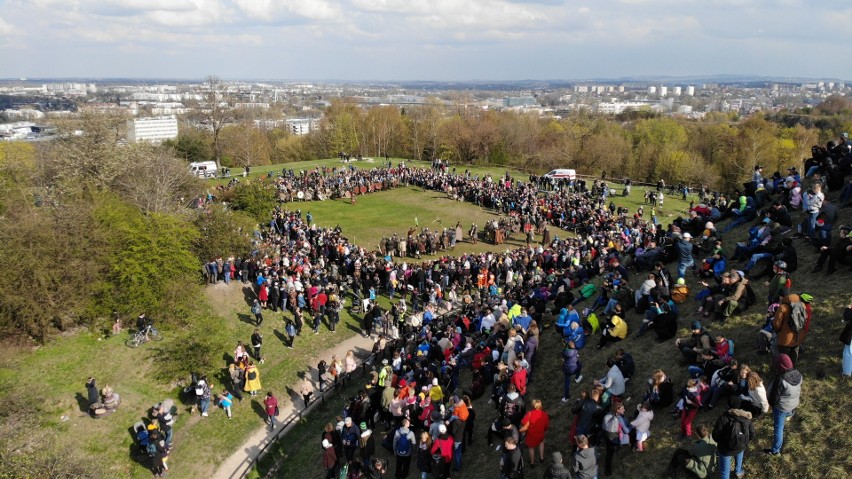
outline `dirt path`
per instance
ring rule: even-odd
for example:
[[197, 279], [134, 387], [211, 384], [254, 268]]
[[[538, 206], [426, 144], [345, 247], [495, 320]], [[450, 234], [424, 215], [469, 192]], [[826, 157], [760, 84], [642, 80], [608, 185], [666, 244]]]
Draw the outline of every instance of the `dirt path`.
[[[260, 426], [236, 451], [221, 464], [213, 475], [211, 479], [238, 479], [243, 477], [247, 471], [247, 466], [257, 458], [261, 451], [280, 431], [283, 427], [283, 423], [295, 412], [297, 406], [303, 406], [301, 400], [296, 401], [292, 400], [288, 401], [279, 398], [281, 412], [276, 429], [272, 431], [265, 425]], [[356, 335], [316, 355], [310, 364], [316, 364], [321, 359], [329, 360], [333, 354], [342, 359], [348, 350], [353, 350], [357, 353], [369, 353], [373, 345], [373, 339], [364, 337], [360, 335]], [[315, 387], [318, 383], [317, 370], [312, 368], [311, 372]], [[314, 401], [306, 411], [311, 412], [320, 401]], [[298, 384], [292, 384], [289, 389], [297, 391]], [[297, 423], [293, 422], [291, 428]]]

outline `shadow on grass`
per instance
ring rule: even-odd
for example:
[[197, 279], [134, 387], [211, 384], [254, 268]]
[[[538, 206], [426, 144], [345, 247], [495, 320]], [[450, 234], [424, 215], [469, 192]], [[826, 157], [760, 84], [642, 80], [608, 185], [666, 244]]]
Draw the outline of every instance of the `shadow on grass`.
[[290, 345], [289, 337], [277, 329], [273, 329], [273, 333], [277, 339], [281, 342], [284, 347], [286, 347]]
[[83, 413], [88, 413], [88, 400], [81, 392], [77, 392], [75, 396], [76, 401], [78, 405], [79, 411]]
[[249, 306], [253, 305], [255, 299], [258, 299], [256, 294], [251, 286], [243, 286], [242, 291], [245, 304]]
[[252, 409], [265, 423], [267, 418], [266, 412], [263, 404], [257, 399], [254, 397], [251, 401]]
[[253, 326], [257, 326], [255, 317], [252, 315], [247, 314], [243, 313], [238, 313], [237, 316], [240, 321], [250, 325]]

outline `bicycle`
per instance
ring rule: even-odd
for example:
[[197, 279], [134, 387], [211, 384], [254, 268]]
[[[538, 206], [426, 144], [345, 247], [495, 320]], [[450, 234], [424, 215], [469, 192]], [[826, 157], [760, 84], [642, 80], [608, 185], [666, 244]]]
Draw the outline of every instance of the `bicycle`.
[[160, 341], [164, 339], [157, 328], [149, 327], [148, 334], [148, 338], [146, 338], [145, 331], [138, 331], [132, 335], [133, 336], [125, 341], [125, 345], [130, 348], [136, 348], [145, 343], [149, 341]]

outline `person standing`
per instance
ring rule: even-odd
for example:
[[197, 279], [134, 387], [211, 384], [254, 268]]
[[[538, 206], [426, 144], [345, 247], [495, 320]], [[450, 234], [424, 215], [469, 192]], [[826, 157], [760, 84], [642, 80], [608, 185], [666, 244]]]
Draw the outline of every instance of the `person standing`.
[[735, 472], [737, 479], [743, 478], [745, 474], [743, 467], [743, 460], [744, 452], [748, 447], [749, 442], [756, 438], [756, 433], [752, 421], [752, 415], [747, 411], [740, 409], [740, 397], [733, 397], [730, 401], [730, 408], [717, 419], [712, 434], [712, 438], [717, 444], [717, 449], [719, 457], [719, 463], [720, 479], [729, 479], [733, 457], [735, 464]]
[[695, 262], [692, 251], [693, 250], [692, 237], [691, 233], [685, 232], [677, 242], [675, 246], [678, 258], [678, 278], [684, 278], [687, 268], [690, 268], [694, 266]]
[[[207, 382], [207, 376], [202, 376], [197, 385], [196, 390], [196, 394], [199, 399], [199, 409], [201, 412], [201, 416], [206, 417], [208, 416], [208, 410], [212, 393], [210, 385]], [[200, 388], [200, 394], [198, 393]]]
[[323, 467], [326, 471], [326, 479], [337, 479], [337, 457], [332, 443], [327, 439], [322, 439], [322, 445], [323, 449], [322, 462]]
[[450, 469], [452, 461], [454, 441], [452, 437], [448, 435], [446, 425], [442, 423], [438, 425], [438, 434], [433, 441], [432, 445], [431, 452], [436, 461], [434, 467], [436, 470], [434, 471], [436, 479], [445, 479], [450, 477]]
[[262, 308], [261, 304], [259, 300], [255, 299], [252, 306], [251, 311], [254, 315], [256, 320], [256, 327], [260, 327], [263, 321]]
[[605, 444], [606, 448], [605, 463], [605, 472], [607, 477], [612, 476], [612, 462], [621, 445], [628, 443], [629, 431], [630, 427], [626, 422], [624, 416], [625, 408], [622, 402], [613, 402], [611, 406], [611, 412], [605, 416], [603, 420], [603, 431], [605, 435]]
[[539, 462], [544, 464], [544, 440], [545, 434], [549, 426], [549, 415], [543, 411], [543, 407], [542, 402], [538, 399], [534, 399], [532, 402], [533, 409], [525, 414], [521, 421], [521, 426], [520, 433], [526, 433], [525, 442], [529, 454], [530, 462], [530, 469], [535, 468], [535, 450], [538, 449]]
[[570, 385], [573, 376], [576, 383], [582, 382], [582, 364], [579, 357], [579, 354], [573, 341], [568, 341], [567, 345], [562, 354], [563, 363], [562, 368], [564, 379], [562, 402], [568, 402], [570, 397]]
[[769, 403], [772, 408], [774, 430], [772, 447], [763, 451], [775, 457], [780, 455], [783, 445], [785, 424], [788, 418], [793, 416], [795, 409], [799, 406], [803, 379], [802, 375], [798, 370], [794, 369], [792, 361], [786, 354], [779, 354], [775, 359], [775, 366], [779, 373], [770, 386], [769, 397]]
[[297, 331], [295, 326], [292, 321], [286, 319], [285, 331], [289, 339], [289, 344], [287, 345], [288, 349], [293, 349], [296, 335], [297, 335]]
[[411, 460], [416, 444], [416, 439], [414, 433], [409, 428], [411, 422], [407, 419], [403, 419], [401, 427], [395, 433], [393, 439], [393, 451], [396, 458], [396, 464], [395, 479], [404, 479], [408, 477]]
[[523, 477], [524, 461], [521, 453], [517, 446], [517, 441], [512, 436], [505, 438], [503, 452], [500, 459], [500, 479], [515, 479]]
[[244, 387], [245, 391], [250, 393], [251, 396], [256, 396], [258, 391], [262, 388], [259, 371], [253, 361], [249, 359], [248, 364], [245, 372], [246, 376], [246, 383]]
[[843, 318], [843, 322], [845, 326], [839, 338], [844, 345], [842, 355], [842, 370], [841, 381], [847, 381], [852, 379], [852, 303], [844, 309]]
[[303, 399], [305, 404], [305, 408], [307, 408], [310, 402], [310, 399], [314, 392], [314, 386], [309, 376], [309, 373], [302, 373], [302, 380], [299, 387], [299, 392]]
[[245, 372], [236, 362], [229, 365], [229, 374], [232, 382], [232, 386], [233, 394], [238, 400], [242, 401], [243, 397], [242, 393], [244, 385], [245, 377]]
[[577, 447], [574, 453], [574, 462], [573, 469], [576, 479], [596, 479], [598, 475], [597, 461], [594, 447], [590, 446], [588, 437], [585, 435], [580, 435], [575, 438]]
[[261, 350], [263, 339], [258, 327], [255, 329], [251, 337], [251, 342], [254, 349], [254, 355], [255, 359], [261, 364], [263, 364], [263, 359], [261, 355]]
[[263, 402], [265, 411], [267, 416], [266, 421], [269, 426], [271, 431], [275, 429], [275, 419], [278, 413], [279, 408], [277, 399], [270, 390], [268, 391], [266, 397]]
[[551, 459], [552, 463], [549, 468], [545, 472], [544, 479], [571, 479], [571, 472], [563, 463], [563, 458], [561, 453], [555, 450], [551, 455]]

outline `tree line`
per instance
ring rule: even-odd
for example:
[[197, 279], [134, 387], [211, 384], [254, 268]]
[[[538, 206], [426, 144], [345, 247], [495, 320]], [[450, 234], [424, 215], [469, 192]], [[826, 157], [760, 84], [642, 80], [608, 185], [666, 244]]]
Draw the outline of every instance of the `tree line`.
[[[561, 118], [540, 116], [536, 113], [493, 111], [462, 105], [451, 106], [437, 102], [421, 105], [361, 107], [344, 99], [336, 100], [325, 110], [318, 130], [298, 137], [283, 129], [258, 129], [248, 120], [225, 125], [218, 134], [222, 161], [227, 166], [275, 164], [331, 157], [344, 153], [353, 156], [381, 157], [386, 156], [430, 160], [439, 158], [458, 164], [513, 166], [539, 174], [554, 168], [573, 168], [585, 174], [598, 175], [604, 172], [611, 178], [630, 178], [635, 181], [700, 184], [723, 190], [731, 189], [750, 177], [754, 166], [761, 163], [769, 173], [777, 170], [783, 172], [810, 156], [810, 146], [825, 143], [852, 129], [852, 107], [845, 97], [831, 97], [819, 106], [795, 112], [784, 111], [768, 115], [756, 114], [743, 118], [735, 114], [711, 113], [700, 120], [663, 116], [645, 111], [632, 111], [611, 118], [580, 111]], [[182, 128], [180, 137], [170, 144], [182, 157], [196, 161], [215, 158], [213, 135], [210, 129]]]

